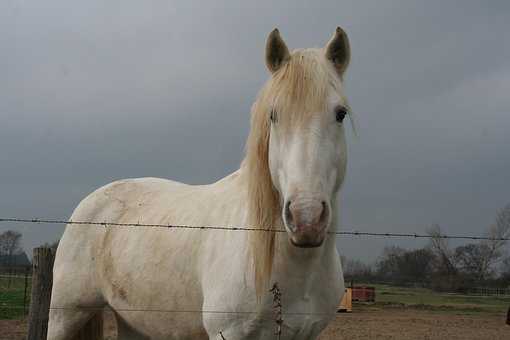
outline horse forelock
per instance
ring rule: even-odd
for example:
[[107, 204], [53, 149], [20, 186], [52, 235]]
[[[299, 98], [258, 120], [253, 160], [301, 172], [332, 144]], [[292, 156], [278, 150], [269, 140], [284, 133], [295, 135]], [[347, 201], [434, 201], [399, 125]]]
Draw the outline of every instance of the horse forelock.
[[329, 95], [332, 88], [340, 95], [342, 86], [340, 78], [330, 62], [325, 58], [322, 49], [300, 49], [293, 51], [290, 60], [277, 71], [263, 88], [257, 102], [261, 104], [261, 110], [273, 110], [277, 113], [279, 123], [283, 128], [290, 127], [293, 123], [305, 121], [315, 114], [323, 112], [327, 109]]
[[[294, 50], [290, 60], [275, 73], [262, 89], [252, 108], [251, 123], [251, 128], [246, 147], [246, 154], [243, 164], [244, 171], [247, 177], [248, 212], [247, 217], [249, 225], [259, 228], [276, 230], [283, 227], [280, 198], [272, 182], [268, 160], [271, 110], [276, 112], [278, 121], [284, 128], [290, 128], [294, 123], [305, 122], [314, 114], [324, 111], [327, 105], [328, 93], [332, 87], [340, 93], [341, 83], [333, 68], [324, 57], [321, 49]], [[259, 297], [269, 284], [275, 252], [275, 246], [276, 236], [274, 232], [258, 231], [250, 233], [249, 238], [252, 259], [255, 275], [255, 288]]]

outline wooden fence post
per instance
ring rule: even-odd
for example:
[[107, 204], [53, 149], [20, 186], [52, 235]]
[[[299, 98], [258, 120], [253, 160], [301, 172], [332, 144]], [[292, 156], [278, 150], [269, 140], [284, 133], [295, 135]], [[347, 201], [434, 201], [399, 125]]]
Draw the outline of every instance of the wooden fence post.
[[[46, 340], [48, 327], [50, 302], [53, 279], [53, 266], [55, 254], [55, 249], [44, 247], [34, 248], [33, 257], [33, 263], [32, 286], [30, 306], [28, 322], [29, 327], [27, 340]], [[102, 311], [95, 316], [93, 316], [72, 340], [99, 340], [103, 339], [103, 326]]]
[[28, 333], [27, 340], [45, 340], [47, 336], [48, 323], [52, 284], [52, 273], [54, 258], [54, 251], [50, 248], [40, 247], [33, 250], [33, 266], [32, 285], [30, 306], [28, 322]]

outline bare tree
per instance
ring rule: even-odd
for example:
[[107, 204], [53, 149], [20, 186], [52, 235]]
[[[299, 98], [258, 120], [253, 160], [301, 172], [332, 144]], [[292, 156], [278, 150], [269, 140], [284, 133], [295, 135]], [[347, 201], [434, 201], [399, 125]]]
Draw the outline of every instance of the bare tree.
[[463, 273], [471, 276], [474, 281], [482, 281], [491, 277], [494, 273], [491, 267], [486, 264], [491, 261], [492, 251], [486, 244], [482, 243], [477, 244], [471, 243], [466, 245], [460, 246], [455, 249], [455, 259], [458, 267]]
[[505, 207], [498, 211], [496, 218], [496, 220], [494, 230], [495, 235], [499, 237], [509, 237], [510, 235], [510, 204], [507, 204]]
[[[4, 260], [0, 262], [0, 266], [3, 265], [6, 267], [8, 273], [11, 273], [13, 268], [14, 262], [14, 257], [24, 251], [20, 247], [22, 235], [21, 233], [10, 230], [0, 234], [0, 259]], [[8, 287], [12, 286], [11, 285], [11, 278], [9, 278], [8, 283]]]
[[451, 277], [455, 276], [460, 271], [465, 274], [470, 275], [474, 281], [483, 281], [490, 278], [494, 274], [496, 264], [502, 260], [505, 254], [504, 249], [507, 242], [501, 239], [510, 237], [510, 204], [497, 212], [496, 222], [487, 229], [486, 236], [490, 239], [481, 241], [478, 243], [473, 243], [457, 247], [454, 252], [450, 247], [448, 241], [443, 235], [440, 226], [436, 225], [428, 230], [428, 234], [432, 237], [430, 246], [437, 259], [437, 270], [439, 274]]
[[507, 256], [502, 262], [501, 264], [500, 271], [501, 278], [506, 281], [510, 282], [510, 256]]
[[447, 238], [445, 238], [440, 226], [437, 223], [427, 230], [428, 235], [431, 235], [430, 248], [436, 259], [436, 270], [440, 273], [444, 275], [451, 276], [455, 275], [457, 272], [454, 253], [451, 249]]
[[493, 269], [494, 266], [502, 259], [505, 254], [504, 249], [507, 241], [501, 239], [510, 237], [510, 203], [497, 212], [495, 223], [490, 226], [487, 231], [487, 236], [491, 239], [480, 242], [480, 246], [481, 266], [480, 271], [481, 275], [480, 279], [484, 279]]
[[0, 256], [5, 256], [7, 259], [7, 261], [12, 261], [12, 257], [21, 253], [22, 253], [21, 242], [22, 234], [18, 232], [10, 230], [0, 234]]

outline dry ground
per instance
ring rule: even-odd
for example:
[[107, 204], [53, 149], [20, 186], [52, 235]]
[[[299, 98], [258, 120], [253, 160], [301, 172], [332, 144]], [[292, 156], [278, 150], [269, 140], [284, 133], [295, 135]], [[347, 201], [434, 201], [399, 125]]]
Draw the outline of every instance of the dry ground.
[[404, 340], [425, 339], [472, 339], [483, 340], [510, 339], [510, 326], [505, 324], [506, 316], [502, 314], [456, 314], [448, 312], [437, 312], [409, 309], [386, 309], [382, 310], [365, 310], [348, 314], [339, 314], [335, 321], [327, 328], [319, 340], [346, 339], [400, 339]]
[[[354, 312], [347, 314], [339, 314], [336, 319], [328, 328], [319, 340], [345, 339], [404, 339], [408, 340], [421, 339], [488, 339], [492, 340], [503, 339], [510, 340], [510, 326], [505, 325], [505, 315], [493, 313], [462, 314], [450, 312], [413, 309], [393, 308], [378, 309], [374, 308], [361, 308]], [[26, 337], [26, 324], [21, 320], [0, 320], [0, 340], [20, 340]], [[110, 337], [114, 334], [114, 327], [108, 317], [105, 326]]]

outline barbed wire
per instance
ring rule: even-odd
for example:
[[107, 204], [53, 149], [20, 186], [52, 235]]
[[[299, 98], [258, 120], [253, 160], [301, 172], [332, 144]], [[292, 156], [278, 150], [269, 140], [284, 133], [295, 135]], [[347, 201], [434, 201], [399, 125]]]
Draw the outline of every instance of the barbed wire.
[[[208, 314], [233, 315], [237, 314], [242, 315], [250, 315], [261, 314], [261, 311], [231, 311], [209, 310], [183, 310], [161, 309], [133, 308], [112, 308], [113, 311], [120, 312], [146, 312], [169, 313], [196, 314], [194, 313]], [[110, 306], [73, 306], [69, 307], [57, 306], [55, 307], [49, 307], [50, 310], [80, 310], [99, 311], [108, 310]], [[282, 312], [281, 314], [285, 316], [334, 316], [338, 314], [336, 313], [301, 312]], [[23, 309], [23, 306], [18, 306], [0, 305], [0, 309]], [[262, 314], [268, 314], [268, 317], [264, 318], [267, 320], [273, 320], [273, 318], [269, 317], [269, 312]]]
[[[234, 231], [267, 232], [272, 232], [283, 233], [287, 230], [281, 229], [274, 229], [267, 227], [250, 227], [228, 226], [197, 226], [183, 225], [161, 224], [133, 223], [128, 223], [100, 221], [80, 221], [53, 219], [23, 218], [0, 218], [0, 222], [23, 223], [46, 224], [81, 225], [90, 225], [101, 226], [105, 228], [112, 227], [144, 227], [155, 228], [178, 229], [211, 230]], [[438, 238], [443, 239], [482, 240], [493, 241], [510, 241], [510, 237], [495, 237], [481, 236], [459, 235], [434, 235], [414, 233], [373, 232], [368, 232], [352, 230], [350, 231], [328, 231], [328, 234], [350, 236], [392, 237], [395, 238], [415, 238], [434, 239]]]

